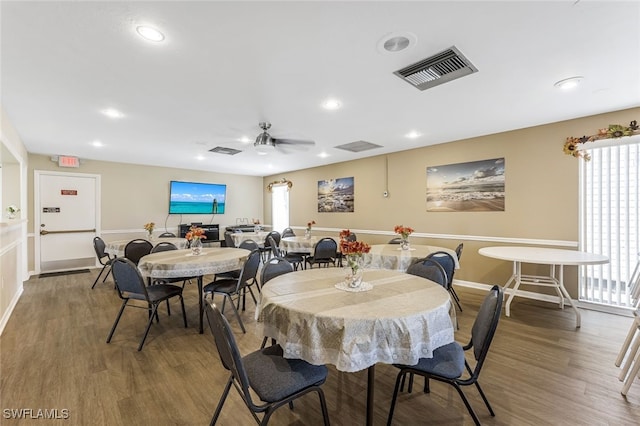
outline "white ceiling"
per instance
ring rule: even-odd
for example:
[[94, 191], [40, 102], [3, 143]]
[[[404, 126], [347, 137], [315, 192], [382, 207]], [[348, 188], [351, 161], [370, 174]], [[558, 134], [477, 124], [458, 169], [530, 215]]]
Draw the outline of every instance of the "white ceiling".
[[[591, 115], [640, 105], [640, 2], [587, 1], [572, 0], [549, 2], [364, 2], [163, 2], [1, 2], [1, 104], [30, 153], [51, 155], [63, 154], [92, 159], [262, 176]], [[392, 72], [455, 45], [480, 71], [425, 91], [419, 91], [397, 77]], [[312, 150], [258, 156], [251, 144], [237, 141], [243, 136], [256, 139], [259, 121], [272, 122], [271, 136], [316, 141]], [[412, 33], [418, 42], [405, 51], [382, 54], [377, 45], [384, 36], [395, 32]], [[141, 39], [134, 30], [140, 24], [152, 24], [166, 35], [165, 43], [153, 43]], [[364, 139], [384, 147], [357, 154], [339, 150], [335, 146]], [[564, 92], [552, 86], [556, 81], [573, 76], [585, 76], [574, 91]], [[206, 152], [217, 145], [244, 150], [232, 157]], [[324, 111], [320, 105], [328, 97], [340, 98], [343, 107], [336, 111]], [[104, 108], [117, 108], [125, 117], [111, 120], [100, 113]], [[423, 134], [412, 141], [403, 136], [413, 130]], [[90, 144], [97, 139], [105, 145], [99, 149]], [[558, 137], [559, 151], [565, 134]]]

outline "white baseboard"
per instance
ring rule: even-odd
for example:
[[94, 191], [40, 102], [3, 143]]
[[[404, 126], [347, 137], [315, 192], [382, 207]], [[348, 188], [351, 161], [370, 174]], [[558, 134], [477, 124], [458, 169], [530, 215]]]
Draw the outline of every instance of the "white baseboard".
[[18, 290], [12, 299], [5, 312], [0, 320], [0, 334], [1, 336], [7, 323], [18, 301], [22, 294], [24, 289], [23, 284], [21, 284]]

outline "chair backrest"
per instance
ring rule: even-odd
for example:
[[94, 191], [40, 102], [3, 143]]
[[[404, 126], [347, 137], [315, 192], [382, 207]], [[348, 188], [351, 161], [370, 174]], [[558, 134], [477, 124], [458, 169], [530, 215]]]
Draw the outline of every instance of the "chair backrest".
[[442, 265], [435, 260], [430, 258], [423, 258], [416, 261], [410, 265], [406, 272], [410, 274], [425, 278], [435, 282], [441, 285], [445, 288], [447, 288], [448, 282], [447, 274]]
[[277, 257], [280, 256], [279, 244], [275, 241], [275, 239], [270, 236], [267, 237], [269, 243], [268, 247], [269, 245], [273, 257]]
[[244, 400], [251, 408], [255, 407], [249, 391], [250, 387], [248, 377], [243, 363], [241, 354], [230, 326], [227, 320], [222, 314], [215, 304], [205, 303], [205, 310], [208, 324], [213, 335], [219, 357], [224, 368], [230, 371], [238, 386]]
[[174, 233], [170, 232], [165, 232], [161, 234], [160, 233], [159, 238], [176, 238], [176, 235]]
[[282, 231], [281, 236], [283, 238], [288, 237], [292, 237], [296, 236], [296, 235], [292, 228], [288, 227]]
[[101, 237], [96, 236], [93, 240], [94, 251], [95, 251], [97, 258], [100, 263], [100, 264], [105, 265], [106, 261], [102, 261], [105, 257], [109, 259], [110, 259], [110, 255], [105, 252], [106, 246], [106, 245], [104, 241]]
[[463, 248], [463, 243], [460, 243], [456, 248], [455, 250], [458, 260], [460, 260], [462, 254]]
[[275, 231], [271, 231], [266, 235], [264, 243], [265, 247], [269, 247], [270, 245], [269, 238], [271, 237], [275, 242], [278, 246], [281, 240], [281, 236], [279, 232]]
[[289, 261], [284, 258], [280, 257], [273, 257], [266, 262], [263, 267], [261, 273], [261, 284], [262, 286], [270, 280], [278, 276], [294, 271], [293, 265]]
[[143, 295], [146, 300], [148, 300], [148, 296], [144, 280], [137, 267], [132, 261], [126, 258], [117, 258], [113, 260], [112, 268], [112, 272], [115, 283], [121, 297], [123, 297], [123, 293], [131, 293]]
[[353, 232], [350, 231], [349, 235], [346, 238], [346, 240], [350, 242], [354, 242], [357, 241], [357, 235]]
[[501, 315], [501, 311], [503, 300], [503, 290], [500, 286], [494, 285], [486, 296], [480, 308], [473, 325], [471, 333], [471, 340], [465, 349], [473, 347], [474, 356], [477, 362], [473, 375], [477, 377], [488, 352], [490, 345], [495, 333]]
[[140, 258], [151, 253], [153, 246], [149, 241], [142, 239], [134, 239], [126, 244], [124, 250], [124, 257], [130, 260], [136, 265], [139, 263]]
[[318, 259], [332, 259], [336, 257], [337, 253], [337, 245], [336, 241], [332, 238], [328, 237], [324, 237], [317, 242], [314, 248], [313, 258], [317, 260]]
[[447, 252], [443, 251], [437, 251], [429, 254], [427, 257], [436, 261], [442, 266], [445, 271], [447, 275], [447, 288], [451, 287], [455, 270], [455, 260], [452, 255]]
[[165, 251], [177, 250], [178, 249], [176, 245], [170, 242], [164, 241], [166, 242], [161, 242], [156, 245], [152, 248], [151, 253], [153, 253]]
[[235, 242], [232, 236], [232, 233], [227, 231], [224, 234], [224, 238], [226, 247], [236, 248]]
[[238, 248], [246, 249], [251, 251], [255, 250], [259, 250], [259, 246], [258, 243], [251, 239], [247, 239], [247, 240], [242, 241]]
[[402, 238], [398, 237], [396, 237], [389, 240], [388, 244], [401, 244], [402, 240]]
[[245, 286], [250, 285], [249, 281], [255, 282], [256, 280], [261, 258], [260, 250], [253, 250], [249, 255], [242, 268], [240, 274], [238, 281], [238, 285], [237, 289], [238, 291]]

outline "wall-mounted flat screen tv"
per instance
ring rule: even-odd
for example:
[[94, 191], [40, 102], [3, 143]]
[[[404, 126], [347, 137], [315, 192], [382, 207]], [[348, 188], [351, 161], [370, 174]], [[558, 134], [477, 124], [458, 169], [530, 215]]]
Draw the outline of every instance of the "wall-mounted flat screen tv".
[[170, 195], [169, 214], [224, 214], [226, 205], [226, 184], [201, 183], [193, 182], [170, 181]]

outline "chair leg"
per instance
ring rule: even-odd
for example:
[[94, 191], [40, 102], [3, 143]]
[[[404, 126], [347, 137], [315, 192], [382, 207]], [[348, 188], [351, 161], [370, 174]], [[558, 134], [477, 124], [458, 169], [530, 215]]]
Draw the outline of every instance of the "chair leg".
[[184, 300], [182, 294], [179, 295], [181, 307], [182, 309], [183, 319], [185, 327], [186, 328], [188, 327], [186, 313], [184, 304]]
[[222, 395], [219, 401], [211, 421], [209, 426], [211, 426], [215, 425], [220, 414], [223, 405], [229, 393], [231, 387], [233, 383], [233, 376], [230, 376]]
[[469, 413], [473, 419], [476, 426], [481, 426], [481, 424], [475, 412], [471, 406], [460, 386], [456, 383], [451, 383], [456, 389], [457, 390], [467, 409]]
[[407, 372], [401, 370], [398, 374], [396, 380], [395, 386], [390, 408], [387, 422], [387, 426], [390, 426], [392, 423], [393, 416], [398, 394], [399, 392], [401, 379], [403, 382]]
[[[100, 271], [94, 282], [91, 287], [91, 289], [95, 289], [94, 288], [98, 281], [104, 271], [106, 267], [106, 264]], [[108, 276], [108, 273], [107, 274]]]
[[492, 417], [495, 417], [495, 414], [489, 402], [480, 386], [479, 382], [476, 381], [475, 384], [477, 389], [489, 411]]
[[456, 293], [453, 287], [451, 286], [450, 285], [449, 290], [450, 294], [452, 295], [454, 300], [460, 311], [461, 312], [463, 311], [460, 303], [459, 298]]
[[110, 341], [113, 335], [118, 324], [122, 314], [127, 304], [128, 300], [129, 299], [124, 299], [118, 314], [109, 334], [106, 343], [110, 343]]
[[108, 266], [108, 270], [106, 275], [104, 276], [103, 281], [104, 283], [108, 277], [108, 276], [112, 274], [111, 266]]
[[640, 353], [635, 359], [633, 367], [630, 372], [627, 376], [624, 382], [621, 392], [622, 395], [626, 396], [632, 384], [635, 380], [636, 376], [640, 375]]
[[157, 311], [158, 305], [156, 304], [152, 304], [151, 313], [150, 317], [148, 322], [143, 336], [138, 347], [138, 351], [141, 351], [146, 339], [153, 321], [153, 318], [157, 316]]
[[634, 321], [627, 335], [615, 362], [615, 367], [620, 367], [621, 364], [629, 348], [634, 337], [639, 330], [640, 332], [640, 324], [637, 323], [638, 320], [634, 318]]
[[328, 411], [326, 403], [326, 401], [323, 390], [319, 387], [317, 391], [319, 396], [323, 417], [324, 425], [326, 426], [330, 426]]
[[627, 358], [622, 368], [618, 378], [620, 381], [624, 381], [627, 376], [636, 355], [640, 350], [640, 335], [634, 337], [634, 340], [631, 346], [630, 350], [627, 351]]
[[[243, 332], [244, 333], [246, 333], [246, 331], [242, 321], [239, 313], [234, 304], [232, 300], [230, 300], [230, 304], [232, 307], [236, 317], [238, 321]], [[225, 298], [230, 297], [229, 295], [225, 295]]]

